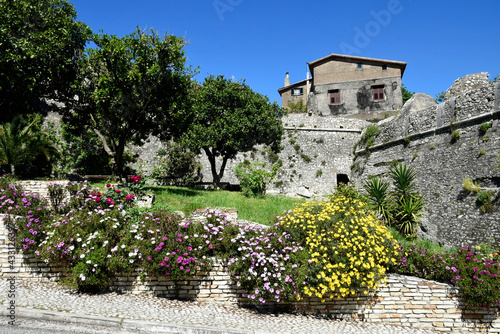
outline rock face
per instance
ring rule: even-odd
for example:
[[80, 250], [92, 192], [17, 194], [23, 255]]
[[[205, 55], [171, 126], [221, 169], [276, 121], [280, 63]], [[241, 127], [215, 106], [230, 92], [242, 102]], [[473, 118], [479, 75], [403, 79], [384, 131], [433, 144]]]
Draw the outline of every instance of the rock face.
[[491, 84], [488, 82], [489, 73], [485, 72], [481, 72], [479, 73], [471, 74], [461, 78], [457, 79], [450, 88], [446, 91], [445, 96], [445, 100], [465, 94], [471, 91], [486, 87]]

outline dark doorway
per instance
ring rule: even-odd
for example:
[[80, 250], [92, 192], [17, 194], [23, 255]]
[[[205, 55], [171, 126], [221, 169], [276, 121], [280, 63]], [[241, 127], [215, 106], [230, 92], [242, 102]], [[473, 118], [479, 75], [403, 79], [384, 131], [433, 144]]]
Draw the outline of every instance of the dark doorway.
[[349, 183], [349, 177], [345, 174], [337, 174], [337, 185], [342, 184], [340, 183], [347, 184]]

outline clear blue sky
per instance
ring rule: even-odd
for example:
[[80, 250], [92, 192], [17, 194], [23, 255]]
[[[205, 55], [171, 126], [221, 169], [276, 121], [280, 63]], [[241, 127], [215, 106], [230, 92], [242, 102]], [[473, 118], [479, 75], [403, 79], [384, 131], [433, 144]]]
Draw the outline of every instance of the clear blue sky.
[[277, 89], [283, 87], [285, 73], [290, 72], [291, 83], [306, 79], [307, 63], [333, 53], [347, 54], [408, 62], [402, 81], [410, 91], [427, 93], [433, 96], [451, 86], [455, 79], [475, 72], [490, 72], [490, 79], [500, 73], [500, 0], [479, 0], [475, 1], [421, 0], [343, 1], [321, 0], [314, 1], [276, 0], [267, 1], [253, 0], [190, 0], [182, 1], [160, 0], [122, 0], [118, 1], [102, 0], [68, 0], [73, 3], [78, 13], [77, 19], [86, 23], [95, 32], [102, 30], [106, 33], [121, 36], [132, 33], [138, 26], [184, 37], [190, 43], [185, 48], [189, 64], [200, 68], [200, 73], [194, 78], [201, 82], [207, 74], [221, 74], [238, 79], [245, 79], [253, 90], [281, 103]]

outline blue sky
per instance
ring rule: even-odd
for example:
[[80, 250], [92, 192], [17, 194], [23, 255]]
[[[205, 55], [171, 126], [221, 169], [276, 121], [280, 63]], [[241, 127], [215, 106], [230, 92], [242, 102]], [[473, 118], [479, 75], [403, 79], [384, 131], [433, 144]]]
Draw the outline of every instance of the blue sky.
[[281, 103], [277, 89], [283, 87], [285, 73], [290, 72], [291, 83], [306, 79], [307, 63], [333, 53], [402, 61], [408, 62], [402, 81], [410, 91], [427, 93], [433, 96], [451, 86], [455, 79], [475, 72], [490, 72], [490, 79], [500, 73], [500, 0], [454, 1], [442, 0], [322, 1], [318, 1], [202, 0], [172, 1], [168, 0], [112, 0], [68, 0], [73, 3], [78, 14], [77, 19], [86, 23], [95, 32], [102, 30], [106, 33], [121, 36], [132, 33], [137, 26], [183, 37], [190, 42], [185, 48], [189, 64], [199, 68], [199, 74], [194, 78], [200, 82], [209, 74], [221, 74], [238, 79], [245, 79], [253, 90]]

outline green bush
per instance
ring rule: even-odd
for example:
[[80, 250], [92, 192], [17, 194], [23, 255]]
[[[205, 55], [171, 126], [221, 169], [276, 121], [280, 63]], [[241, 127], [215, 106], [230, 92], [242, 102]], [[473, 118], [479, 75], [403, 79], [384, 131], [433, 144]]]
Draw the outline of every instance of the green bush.
[[380, 134], [380, 130], [377, 125], [370, 125], [365, 131], [362, 136], [360, 141], [368, 147], [373, 146], [376, 137]]
[[247, 160], [244, 161], [235, 168], [235, 174], [239, 181], [243, 194], [248, 197], [254, 197], [252, 196], [263, 197], [265, 194], [267, 184], [273, 180], [280, 166], [279, 164], [276, 164], [271, 171], [265, 169], [267, 163], [261, 163], [256, 161], [251, 163]]
[[460, 295], [463, 299], [465, 308], [496, 308], [500, 299], [499, 281], [500, 269], [498, 261], [498, 253], [484, 253], [479, 246], [474, 249], [464, 247], [455, 251], [430, 251], [423, 247], [418, 245], [409, 245], [407, 246], [401, 246], [399, 260], [393, 270], [399, 274], [410, 275], [452, 284], [460, 288]]
[[461, 136], [460, 131], [458, 130], [453, 130], [451, 134], [451, 138], [452, 142], [455, 142], [459, 140]]

